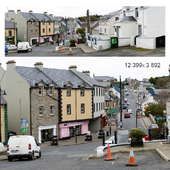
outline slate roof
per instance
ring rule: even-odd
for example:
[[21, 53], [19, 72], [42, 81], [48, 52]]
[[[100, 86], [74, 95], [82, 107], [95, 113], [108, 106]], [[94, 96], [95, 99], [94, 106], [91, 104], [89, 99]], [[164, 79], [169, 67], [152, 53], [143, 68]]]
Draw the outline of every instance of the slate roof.
[[112, 97], [111, 99], [110, 97], [106, 92], [105, 94], [105, 101], [112, 100], [113, 101]]
[[14, 22], [10, 21], [5, 21], [5, 29], [15, 29], [16, 27]]
[[19, 74], [29, 83], [31, 87], [37, 87], [37, 85], [38, 83], [43, 82], [45, 85], [45, 87], [49, 85], [50, 83], [54, 83], [56, 88], [66, 88], [66, 85], [70, 83], [71, 85], [72, 83], [72, 88], [80, 88], [81, 85], [84, 84], [86, 89], [92, 89], [92, 87], [85, 82], [71, 71], [69, 70], [55, 69], [47, 68], [43, 68], [42, 72], [40, 69], [33, 67], [26, 67], [16, 66], [15, 69], [15, 71]]
[[132, 16], [126, 16], [116, 21], [117, 22], [137, 22], [137, 20]]
[[44, 14], [45, 13], [40, 14], [42, 13], [33, 13], [25, 12], [21, 12], [21, 14], [27, 21], [31, 20], [31, 19], [40, 21], [45, 20], [45, 21], [54, 20], [55, 18], [51, 16], [47, 17], [49, 16]]
[[118, 11], [114, 11], [107, 14], [99, 18], [101, 19], [101, 20], [106, 18], [107, 20], [114, 16], [116, 14], [122, 10], [116, 10]]
[[148, 89], [148, 93], [149, 93], [153, 96], [157, 96], [154, 92], [154, 90], [152, 89]]
[[114, 87], [116, 91], [120, 93], [120, 89], [118, 85], [119, 84], [114, 84]]

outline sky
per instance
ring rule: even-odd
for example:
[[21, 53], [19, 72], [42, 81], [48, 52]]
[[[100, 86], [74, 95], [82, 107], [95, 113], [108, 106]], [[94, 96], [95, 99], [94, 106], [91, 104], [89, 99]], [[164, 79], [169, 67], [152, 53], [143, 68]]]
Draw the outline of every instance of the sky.
[[[9, 60], [15, 60], [17, 66], [24, 66], [33, 67], [36, 62], [42, 61], [45, 68], [50, 68], [67, 69], [71, 65], [76, 65], [78, 71], [88, 70], [90, 71], [90, 75], [92, 78], [94, 73], [96, 77], [97, 76], [110, 76], [119, 79], [119, 75], [124, 79], [128, 77], [135, 78], [142, 80], [142, 78], [147, 78], [161, 76], [165, 76], [169, 75], [168, 68], [170, 64], [170, 52], [168, 48], [169, 46], [169, 35], [167, 30], [169, 30], [169, 22], [166, 17], [166, 57], [103, 57], [55, 57], [18, 57], [4, 57], [4, 27], [1, 26], [0, 36], [1, 40], [0, 53], [0, 63], [2, 63], [2, 67], [6, 70], [6, 62]], [[92, 1], [88, 0], [84, 1], [77, 0], [71, 1], [66, 0], [64, 1], [56, 1], [52, 0], [48, 2], [46, 1], [36, 1], [30, 0], [25, 2], [29, 2], [29, 4], [23, 3], [23, 0], [15, 0], [17, 1], [8, 0], [8, 3], [1, 4], [0, 11], [1, 15], [0, 16], [2, 22], [4, 19], [4, 15], [7, 10], [15, 10], [19, 9], [24, 12], [31, 10], [36, 13], [40, 13], [47, 12], [48, 14], [52, 14], [56, 16], [72, 17], [85, 16], [87, 12], [87, 9], [89, 9], [90, 15], [96, 14], [101, 15], [107, 14], [116, 10], [120, 9], [124, 6], [132, 6], [139, 5], [134, 1], [129, 0], [127, 5], [127, 1], [121, 0], [116, 2], [111, 0], [99, 1], [94, 0]], [[166, 16], [170, 17], [168, 1], [149, 1], [143, 0], [143, 5], [162, 6], [166, 6]], [[132, 67], [133, 63], [141, 63], [145, 65], [145, 68], [130, 68], [126, 67], [126, 63], [130, 63]], [[151, 67], [151, 63], [160, 63], [160, 68]], [[146, 68], [146, 63], [149, 63], [149, 68]]]

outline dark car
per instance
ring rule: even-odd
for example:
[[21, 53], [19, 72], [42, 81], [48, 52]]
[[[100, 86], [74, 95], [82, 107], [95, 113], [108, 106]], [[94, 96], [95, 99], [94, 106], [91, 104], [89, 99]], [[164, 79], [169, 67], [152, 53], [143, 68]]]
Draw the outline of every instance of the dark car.
[[8, 134], [8, 139], [12, 136], [16, 136], [17, 134], [17, 133], [13, 131], [9, 131]]
[[123, 107], [123, 109], [127, 109], [127, 105], [124, 104]]

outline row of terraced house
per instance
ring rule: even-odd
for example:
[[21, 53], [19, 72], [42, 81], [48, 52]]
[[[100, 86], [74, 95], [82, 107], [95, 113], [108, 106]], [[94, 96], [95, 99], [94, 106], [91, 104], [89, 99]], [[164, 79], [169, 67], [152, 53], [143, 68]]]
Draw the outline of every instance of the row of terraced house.
[[5, 38], [6, 42], [8, 42], [12, 43], [16, 45], [19, 41], [26, 41], [30, 43], [30, 45], [39, 44], [43, 45], [43, 44], [47, 45], [46, 43], [50, 44], [51, 43], [55, 43], [59, 37], [60, 38], [64, 37], [61, 32], [65, 29], [65, 24], [62, 19], [58, 17], [54, 17], [53, 14], [47, 14], [47, 12], [41, 13], [35, 13], [31, 10], [28, 12], [22, 12], [21, 10], [17, 10], [16, 14], [14, 10], [8, 10], [8, 11], [5, 15]]
[[4, 98], [7, 104], [8, 120], [8, 131], [21, 132], [21, 119], [28, 120], [25, 134], [33, 135], [40, 143], [44, 141], [51, 140], [52, 137], [57, 135], [59, 139], [69, 138], [75, 135], [75, 134], [80, 135], [88, 133], [88, 131], [97, 131], [101, 129], [101, 124], [102, 120], [105, 115], [105, 86], [91, 77], [89, 71], [78, 72], [76, 66], [70, 66], [68, 70], [44, 68], [42, 62], [38, 62], [34, 64], [34, 67], [16, 66], [15, 60], [7, 61], [7, 68], [5, 71], [0, 65], [0, 80], [1, 88], [5, 90], [7, 94]]

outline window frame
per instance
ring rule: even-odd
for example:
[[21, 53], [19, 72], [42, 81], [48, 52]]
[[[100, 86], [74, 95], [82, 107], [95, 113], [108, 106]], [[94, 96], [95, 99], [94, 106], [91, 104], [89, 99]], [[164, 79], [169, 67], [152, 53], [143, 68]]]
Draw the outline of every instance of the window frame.
[[43, 87], [41, 86], [39, 86], [38, 90], [38, 94], [42, 96], [43, 94]]
[[[39, 106], [39, 115], [42, 116], [44, 112], [44, 107], [43, 106]], [[43, 110], [40, 110], [41, 109]]]
[[83, 103], [81, 103], [81, 114], [85, 113], [85, 104]]
[[71, 115], [71, 104], [67, 104], [67, 115]]
[[80, 96], [85, 96], [85, 88], [83, 87], [81, 87], [80, 92]]
[[71, 86], [67, 86], [67, 95], [68, 97], [71, 96]]

